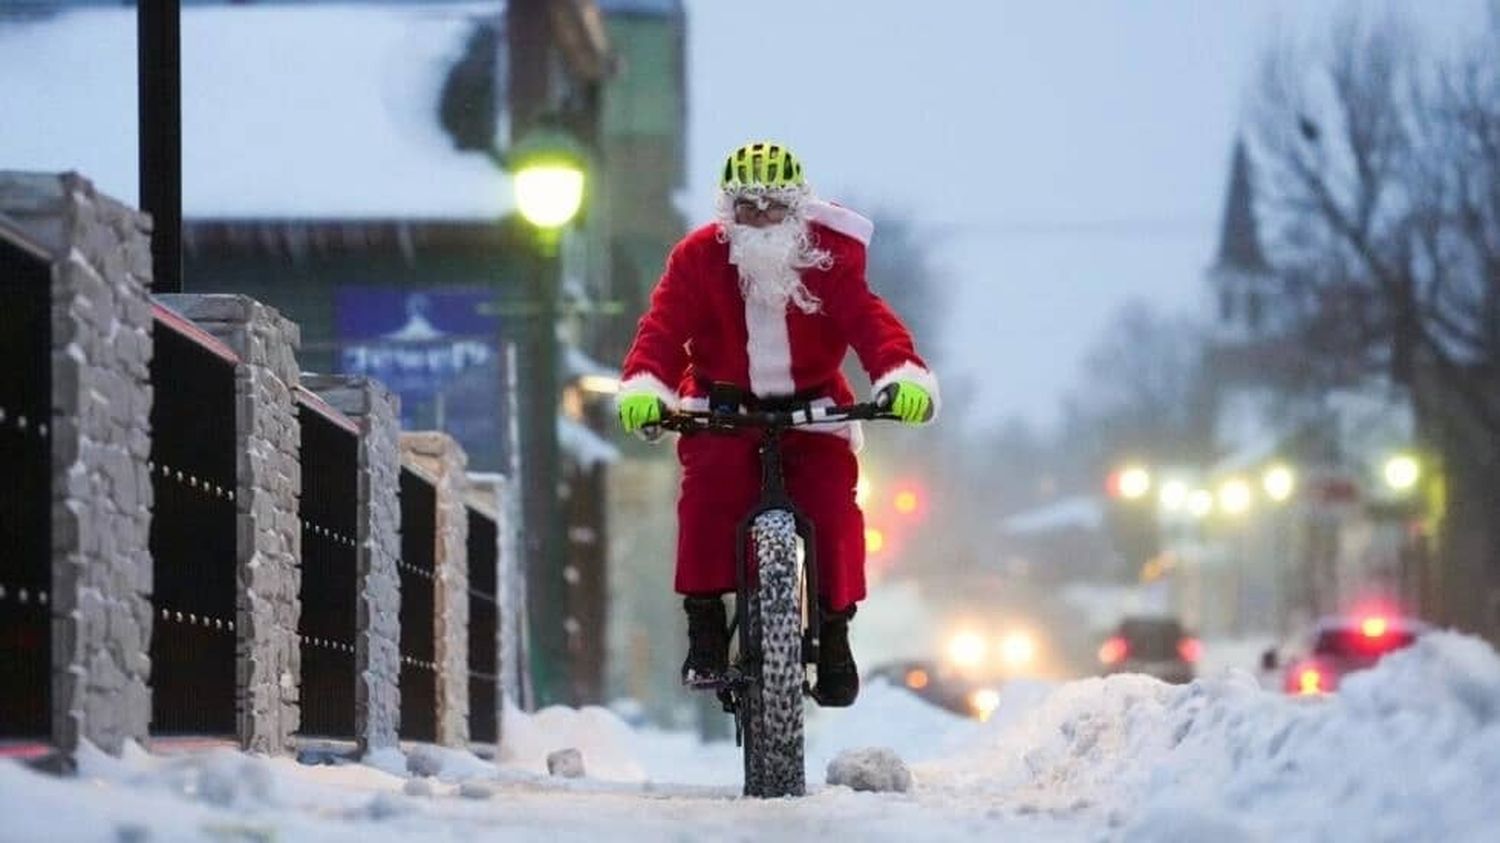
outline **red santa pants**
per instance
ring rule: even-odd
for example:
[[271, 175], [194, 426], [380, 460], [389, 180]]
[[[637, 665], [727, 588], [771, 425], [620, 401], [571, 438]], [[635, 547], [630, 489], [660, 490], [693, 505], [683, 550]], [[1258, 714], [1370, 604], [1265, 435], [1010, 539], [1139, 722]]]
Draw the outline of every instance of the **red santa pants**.
[[[760, 495], [759, 433], [748, 431], [731, 435], [695, 434], [681, 437], [677, 446], [683, 474], [678, 508], [679, 534], [675, 588], [678, 593], [698, 595], [730, 593], [736, 589], [735, 540], [737, 528]], [[792, 431], [782, 436], [783, 467], [787, 489], [796, 507], [814, 524], [820, 598], [829, 610], [839, 611], [865, 597], [863, 515], [854, 501], [858, 464], [847, 439], [829, 434]]]

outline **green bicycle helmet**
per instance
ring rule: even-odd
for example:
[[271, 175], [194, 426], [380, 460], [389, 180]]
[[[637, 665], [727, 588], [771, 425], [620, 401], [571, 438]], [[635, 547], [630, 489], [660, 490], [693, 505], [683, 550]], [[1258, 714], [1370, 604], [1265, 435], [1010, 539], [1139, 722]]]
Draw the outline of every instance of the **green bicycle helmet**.
[[801, 187], [805, 185], [801, 163], [785, 145], [770, 141], [758, 141], [743, 145], [732, 152], [725, 161], [720, 182], [721, 190], [734, 191], [747, 189], [776, 190]]

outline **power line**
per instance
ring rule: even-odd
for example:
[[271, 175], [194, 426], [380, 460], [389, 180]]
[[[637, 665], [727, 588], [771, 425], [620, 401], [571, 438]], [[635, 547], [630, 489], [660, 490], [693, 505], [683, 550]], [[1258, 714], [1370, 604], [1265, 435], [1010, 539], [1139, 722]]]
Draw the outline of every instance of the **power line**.
[[1216, 223], [1208, 219], [1173, 218], [1128, 218], [1085, 220], [1029, 220], [925, 221], [918, 218], [913, 223], [920, 230], [938, 234], [980, 234], [999, 236], [1113, 237], [1130, 236], [1177, 237], [1202, 237], [1205, 233], [1214, 231]]

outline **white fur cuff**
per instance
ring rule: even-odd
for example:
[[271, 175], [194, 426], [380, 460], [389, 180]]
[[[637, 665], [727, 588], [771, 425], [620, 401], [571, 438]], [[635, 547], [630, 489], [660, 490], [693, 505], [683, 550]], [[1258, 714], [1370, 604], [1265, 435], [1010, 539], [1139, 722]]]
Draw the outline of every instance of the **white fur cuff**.
[[622, 380], [616, 402], [629, 395], [652, 394], [665, 403], [670, 410], [677, 411], [679, 404], [679, 399], [676, 390], [669, 388], [665, 383], [655, 376], [649, 373], [638, 373]]

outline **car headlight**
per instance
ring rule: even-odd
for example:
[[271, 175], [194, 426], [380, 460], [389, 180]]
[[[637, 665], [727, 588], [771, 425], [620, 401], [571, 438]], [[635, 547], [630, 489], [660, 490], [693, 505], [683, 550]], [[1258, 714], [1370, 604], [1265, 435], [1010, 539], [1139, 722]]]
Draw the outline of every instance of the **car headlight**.
[[1012, 668], [1022, 668], [1030, 666], [1035, 660], [1037, 649], [1036, 639], [1028, 632], [1020, 631], [1009, 633], [1001, 642], [1001, 652], [1006, 665]]
[[982, 664], [986, 656], [987, 647], [984, 637], [975, 632], [965, 631], [954, 635], [950, 640], [946, 650], [948, 658], [953, 664], [961, 668], [976, 668]]
[[998, 706], [999, 702], [999, 692], [992, 688], [982, 688], [971, 691], [968, 695], [967, 701], [972, 712], [980, 721], [986, 721]]

